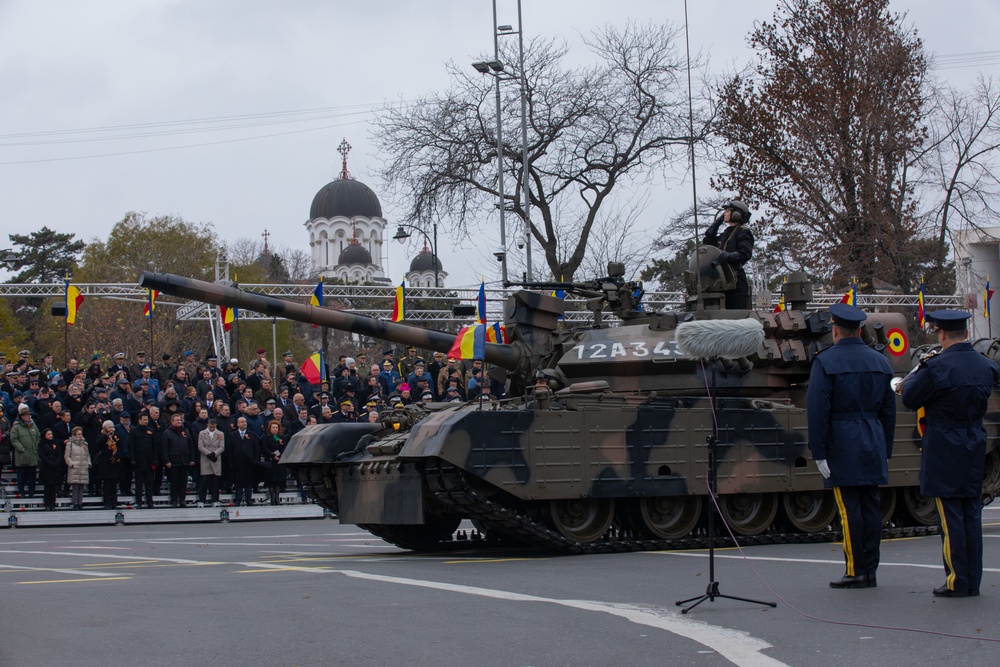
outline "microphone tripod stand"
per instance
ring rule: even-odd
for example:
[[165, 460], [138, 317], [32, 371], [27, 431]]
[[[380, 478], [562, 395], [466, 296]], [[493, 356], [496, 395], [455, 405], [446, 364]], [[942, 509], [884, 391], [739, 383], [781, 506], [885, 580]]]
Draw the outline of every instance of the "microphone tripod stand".
[[[774, 602], [769, 602], [723, 594], [719, 590], [719, 584], [715, 576], [714, 546], [715, 540], [715, 526], [714, 517], [718, 507], [717, 482], [716, 449], [718, 441], [718, 421], [713, 416], [713, 433], [705, 439], [708, 450], [708, 472], [706, 477], [711, 503], [709, 509], [707, 529], [708, 533], [709, 565], [709, 582], [703, 595], [676, 601], [675, 606], [690, 605], [681, 610], [681, 614], [685, 614], [706, 600], [713, 602], [718, 598], [728, 599], [768, 606], [774, 608], [778, 604]], [[717, 361], [713, 359], [711, 363], [712, 371], [712, 394], [715, 394]], [[713, 405], [714, 411], [714, 398], [710, 395]], [[702, 367], [704, 372], [704, 361]]]

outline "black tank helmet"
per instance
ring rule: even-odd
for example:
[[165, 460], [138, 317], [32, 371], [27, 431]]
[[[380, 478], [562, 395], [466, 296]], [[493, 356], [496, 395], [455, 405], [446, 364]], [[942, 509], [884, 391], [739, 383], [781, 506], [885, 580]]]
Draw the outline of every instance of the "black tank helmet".
[[738, 223], [748, 223], [751, 216], [751, 212], [746, 204], [737, 200], [731, 200], [724, 205], [722, 209], [728, 209], [733, 212], [730, 217], [730, 221]]

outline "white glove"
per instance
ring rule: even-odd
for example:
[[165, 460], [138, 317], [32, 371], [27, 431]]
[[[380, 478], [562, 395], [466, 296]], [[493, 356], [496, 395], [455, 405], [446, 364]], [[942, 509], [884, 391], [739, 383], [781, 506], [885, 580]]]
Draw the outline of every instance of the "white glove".
[[829, 479], [831, 475], [831, 471], [826, 459], [816, 460], [815, 462], [820, 473], [824, 479]]

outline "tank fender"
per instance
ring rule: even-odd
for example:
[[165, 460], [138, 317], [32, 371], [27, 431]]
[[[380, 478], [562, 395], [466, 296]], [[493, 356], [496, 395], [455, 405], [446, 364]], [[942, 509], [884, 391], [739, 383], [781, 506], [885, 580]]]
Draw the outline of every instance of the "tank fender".
[[309, 426], [292, 436], [280, 462], [284, 464], [304, 464], [337, 461], [341, 455], [354, 451], [362, 437], [380, 430], [383, 425], [374, 423], [337, 423], [333, 424], [320, 424]]

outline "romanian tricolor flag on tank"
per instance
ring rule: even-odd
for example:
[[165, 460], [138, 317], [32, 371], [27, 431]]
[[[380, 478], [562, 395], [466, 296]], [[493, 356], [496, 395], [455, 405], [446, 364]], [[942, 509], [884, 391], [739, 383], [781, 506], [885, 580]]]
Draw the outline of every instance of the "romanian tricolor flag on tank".
[[398, 322], [405, 320], [405, 278], [396, 289], [394, 299], [392, 313], [392, 322]]
[[505, 325], [498, 321], [486, 329], [486, 342], [506, 344], [509, 342]]
[[918, 325], [922, 330], [926, 324], [925, 297], [925, 284], [924, 277], [922, 274], [920, 282], [918, 296]]
[[455, 342], [447, 354], [448, 358], [463, 359], [484, 359], [485, 353], [486, 332], [487, 326], [476, 324], [461, 329], [456, 336]]
[[220, 314], [224, 332], [228, 332], [231, 330], [232, 324], [238, 317], [238, 308], [230, 308], [223, 306], [219, 306]]
[[988, 275], [983, 297], [984, 305], [984, 316], [989, 323], [991, 316], [991, 299], [994, 293], [994, 291], [990, 289], [990, 280]]
[[318, 385], [326, 379], [326, 370], [323, 352], [321, 351], [313, 354], [304, 361], [301, 366], [301, 370], [310, 384], [314, 385]]
[[160, 293], [158, 290], [147, 290], [148, 294], [148, 298], [147, 302], [144, 306], [144, 316], [147, 318], [151, 318], [155, 309], [155, 303]]
[[782, 293], [781, 298], [779, 302], [773, 310], [774, 313], [778, 313], [786, 310], [785, 296], [784, 291], [784, 286], [787, 281], [787, 275], [783, 280]]
[[477, 320], [479, 324], [485, 325], [487, 320], [486, 309], [485, 279], [483, 276], [479, 290], [477, 302]]
[[[322, 276], [317, 286], [310, 295], [310, 305], [317, 307], [321, 307], [324, 305], [323, 296], [323, 280]], [[312, 323], [313, 328], [315, 328], [319, 325]]]
[[840, 302], [852, 306], [857, 306], [857, 281], [856, 277], [852, 277], [851, 287], [842, 298]]
[[68, 279], [65, 281], [66, 291], [66, 323], [73, 326], [79, 308], [85, 300], [85, 298], [77, 287], [71, 285]]

